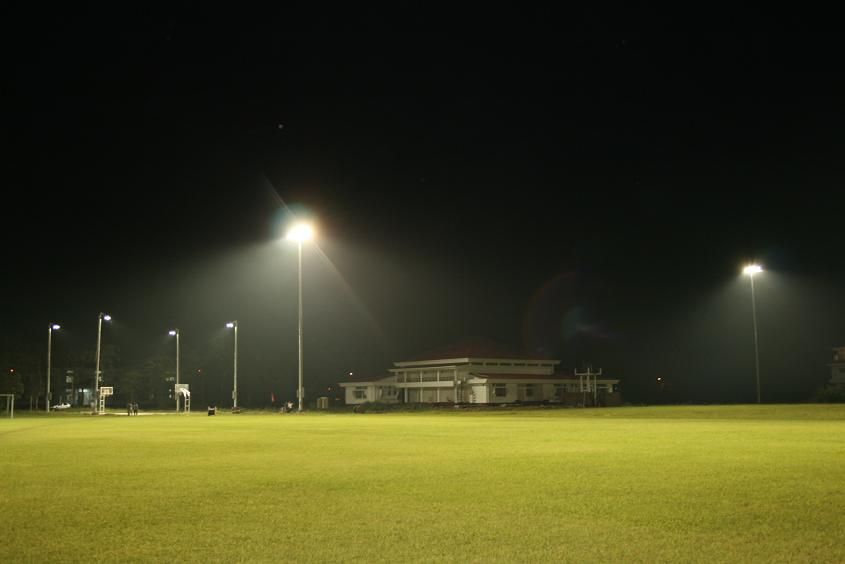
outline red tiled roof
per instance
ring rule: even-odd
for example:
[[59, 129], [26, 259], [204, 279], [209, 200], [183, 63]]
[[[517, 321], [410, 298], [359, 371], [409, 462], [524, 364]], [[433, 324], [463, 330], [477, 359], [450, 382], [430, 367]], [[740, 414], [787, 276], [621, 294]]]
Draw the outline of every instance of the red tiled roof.
[[508, 374], [496, 373], [488, 374], [472, 373], [471, 376], [489, 379], [523, 379], [530, 380], [534, 379], [555, 380], [565, 379], [572, 380], [577, 380], [577, 378], [570, 374], [527, 374], [523, 373], [513, 374]]

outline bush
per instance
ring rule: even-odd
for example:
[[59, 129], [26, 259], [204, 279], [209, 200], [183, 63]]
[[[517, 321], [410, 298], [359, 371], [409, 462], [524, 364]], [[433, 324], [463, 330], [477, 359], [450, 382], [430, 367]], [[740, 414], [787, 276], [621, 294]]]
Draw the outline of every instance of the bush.
[[379, 402], [364, 402], [364, 403], [355, 405], [353, 408], [353, 413], [382, 413], [387, 411], [387, 405]]
[[813, 398], [815, 402], [822, 403], [845, 403], [845, 386], [829, 386], [818, 389]]

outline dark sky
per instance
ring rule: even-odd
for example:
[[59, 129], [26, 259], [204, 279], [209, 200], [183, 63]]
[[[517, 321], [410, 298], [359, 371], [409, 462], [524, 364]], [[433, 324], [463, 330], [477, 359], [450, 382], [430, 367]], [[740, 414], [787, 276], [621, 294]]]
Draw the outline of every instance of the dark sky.
[[221, 325], [234, 317], [240, 321], [242, 389], [262, 398], [270, 388], [292, 398], [296, 380], [296, 247], [277, 241], [293, 216], [315, 218], [320, 239], [304, 250], [306, 388], [323, 388], [349, 372], [380, 374], [393, 361], [466, 338], [482, 337], [563, 361], [566, 368], [590, 362], [623, 379], [634, 397], [649, 399], [656, 374], [671, 381], [677, 400], [730, 401], [751, 400], [753, 389], [750, 295], [738, 269], [750, 258], [763, 261], [768, 271], [758, 279], [761, 363], [768, 400], [802, 399], [825, 377], [831, 346], [845, 344], [843, 85], [839, 40], [836, 36], [780, 34], [721, 35], [530, 32], [468, 36], [433, 33], [291, 33], [279, 21], [186, 23], [178, 17], [124, 18], [119, 26], [82, 16], [25, 24], [6, 47], [13, 60], [8, 134], [12, 151], [5, 184], [3, 306], [3, 334], [39, 341], [48, 320], [59, 320], [85, 347], [93, 347], [99, 310], [116, 317], [104, 338], [119, 344], [126, 364], [167, 349], [166, 330], [179, 325], [192, 369], [231, 349]]

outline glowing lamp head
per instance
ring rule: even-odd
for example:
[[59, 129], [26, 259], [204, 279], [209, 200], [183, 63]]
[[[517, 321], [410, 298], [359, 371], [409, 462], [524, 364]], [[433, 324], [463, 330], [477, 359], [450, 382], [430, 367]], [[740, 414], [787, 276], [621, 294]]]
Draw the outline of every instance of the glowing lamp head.
[[759, 273], [763, 271], [762, 267], [757, 264], [749, 264], [743, 268], [743, 274], [748, 276], [752, 276]]
[[51, 327], [52, 330], [58, 330], [60, 329], [60, 325], [56, 324], [52, 324]]
[[177, 331], [175, 330], [170, 330], [168, 334], [171, 336], [173, 336], [177, 335]]
[[103, 314], [103, 319], [106, 321], [111, 321], [111, 316], [107, 314], [105, 314], [104, 316]]
[[315, 234], [311, 225], [302, 223], [293, 226], [288, 232], [286, 237], [287, 239], [301, 243], [312, 239]]
[[232, 328], [235, 326], [234, 322], [228, 322], [227, 324], [226, 322], [226, 327], [231, 329]]

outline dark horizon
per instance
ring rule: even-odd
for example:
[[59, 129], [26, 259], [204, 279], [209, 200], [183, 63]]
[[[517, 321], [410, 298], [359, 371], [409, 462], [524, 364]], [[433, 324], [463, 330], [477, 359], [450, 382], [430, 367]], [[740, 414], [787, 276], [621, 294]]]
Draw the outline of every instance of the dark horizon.
[[619, 378], [629, 401], [654, 401], [657, 375], [671, 384], [671, 401], [735, 402], [755, 399], [749, 283], [739, 272], [744, 262], [760, 261], [767, 271], [756, 279], [763, 400], [803, 401], [829, 377], [830, 348], [845, 345], [845, 260], [841, 259], [845, 208], [841, 148], [843, 82], [834, 59], [839, 49], [834, 35], [799, 39], [774, 33], [744, 36], [573, 34], [497, 42], [418, 34], [367, 42], [272, 33], [270, 23], [239, 27], [187, 24], [164, 18], [109, 32], [89, 22], [45, 25], [27, 36], [14, 68], [13, 163], [4, 229], [6, 275], [2, 277], [4, 352], [24, 345], [43, 355], [48, 321], [63, 324], [53, 349], [94, 349], [98, 311], [114, 315], [103, 341], [120, 347], [124, 369], [173, 351], [166, 331], [178, 325], [187, 354], [186, 372], [205, 369], [215, 402], [226, 405], [231, 337], [224, 322], [239, 320], [239, 387], [258, 405], [271, 393], [293, 399], [296, 385], [296, 248], [279, 241], [292, 218], [314, 216], [319, 238], [304, 249], [305, 387], [311, 399], [349, 373], [381, 375], [393, 362], [467, 338], [484, 337], [535, 355], [562, 360], [562, 370], [590, 363]]

